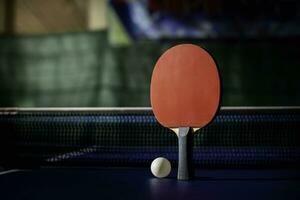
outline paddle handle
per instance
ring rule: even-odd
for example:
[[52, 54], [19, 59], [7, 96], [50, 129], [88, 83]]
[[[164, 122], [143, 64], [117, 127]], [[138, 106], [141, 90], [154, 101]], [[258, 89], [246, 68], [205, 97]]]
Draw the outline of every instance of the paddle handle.
[[178, 139], [179, 150], [178, 153], [178, 170], [177, 179], [180, 180], [189, 180], [189, 164], [188, 139], [189, 138], [188, 136], [190, 128], [188, 127], [182, 127], [184, 128], [179, 128]]

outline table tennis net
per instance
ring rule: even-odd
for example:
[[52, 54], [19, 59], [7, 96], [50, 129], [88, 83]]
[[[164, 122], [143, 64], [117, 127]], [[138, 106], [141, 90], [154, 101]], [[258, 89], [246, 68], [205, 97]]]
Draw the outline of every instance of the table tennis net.
[[[80, 110], [66, 111], [41, 111], [1, 112], [0, 123], [1, 165], [9, 168], [16, 167], [51, 166], [55, 167], [66, 166], [148, 166], [154, 158], [161, 156], [168, 158], [176, 167], [178, 154], [177, 145], [177, 135], [168, 129], [161, 126], [156, 120], [151, 110], [129, 110], [125, 111], [107, 110], [84, 111]], [[260, 168], [269, 167], [275, 168], [282, 167], [300, 167], [300, 109], [222, 109], [213, 121], [194, 135], [194, 144], [193, 161], [196, 167], [211, 168], [243, 168], [256, 167]]]

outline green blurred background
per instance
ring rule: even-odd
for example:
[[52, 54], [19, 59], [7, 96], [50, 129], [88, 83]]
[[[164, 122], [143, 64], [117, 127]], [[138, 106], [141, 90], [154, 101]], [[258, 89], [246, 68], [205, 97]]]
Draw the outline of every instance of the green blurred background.
[[[150, 106], [149, 95], [150, 80], [153, 67], [159, 56], [167, 49], [176, 44], [187, 42], [197, 44], [204, 47], [215, 57], [220, 69], [223, 85], [223, 91], [222, 106], [257, 106], [300, 105], [300, 82], [299, 75], [300, 71], [299, 46], [300, 42], [297, 38], [265, 39], [228, 39], [218, 40], [192, 39], [187, 41], [183, 39], [169, 40], [133, 40], [127, 35], [112, 9], [107, 6], [105, 13], [106, 26], [98, 29], [90, 25], [67, 28], [64, 24], [59, 28], [50, 32], [48, 28], [36, 30], [27, 27], [34, 27], [34, 20], [21, 17], [22, 11], [28, 5], [41, 4], [42, 1], [27, 1], [17, 0], [12, 4], [2, 0], [2, 5], [7, 6], [5, 17], [11, 16], [8, 9], [16, 9], [19, 14], [13, 21], [9, 20], [4, 23], [4, 29], [0, 37], [0, 107], [86, 107], [93, 106], [97, 107], [132, 106]], [[26, 19], [33, 24], [32, 26], [21, 22]], [[55, 23], [59, 24], [60, 19], [56, 18]], [[66, 5], [73, 5], [71, 0]]]

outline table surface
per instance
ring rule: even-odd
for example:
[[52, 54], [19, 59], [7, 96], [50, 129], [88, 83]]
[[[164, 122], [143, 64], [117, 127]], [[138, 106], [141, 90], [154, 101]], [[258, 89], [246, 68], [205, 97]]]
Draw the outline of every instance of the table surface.
[[[300, 108], [222, 108], [212, 125], [202, 129], [202, 134], [195, 137], [195, 151], [194, 156], [197, 166], [208, 167], [234, 167], [239, 169], [227, 169], [211, 170], [197, 169], [195, 179], [191, 181], [177, 181], [175, 167], [169, 178], [159, 179], [153, 177], [149, 168], [141, 168], [154, 158], [162, 155], [177, 164], [177, 142], [175, 136], [170, 134], [157, 123], [150, 109], [74, 109], [4, 109], [0, 110], [0, 127], [1, 131], [0, 147], [4, 147], [6, 154], [3, 161], [9, 169], [17, 167], [48, 166], [32, 170], [14, 170], [6, 172], [0, 172], [0, 200], [13, 199], [39, 199], [46, 200], [73, 199], [197, 199], [235, 199], [242, 200], [249, 199], [253, 200], [262, 199], [300, 199], [299, 140]], [[52, 166], [78, 166], [102, 166], [122, 164], [139, 167], [139, 168], [110, 167], [94, 168], [48, 168]], [[299, 168], [297, 170], [288, 169], [282, 170], [256, 170], [258, 166], [269, 167]], [[253, 167], [253, 169], [240, 169], [244, 167]]]
[[32, 170], [12, 170], [8, 172], [1, 172], [0, 179], [0, 187], [1, 193], [0, 197], [2, 200], [11, 199], [41, 199], [45, 200], [50, 199], [144, 199], [237, 199], [300, 199], [300, 174], [299, 170], [240, 170], [196, 170], [196, 179], [189, 181], [177, 181], [175, 168], [168, 178], [160, 179], [153, 177], [149, 169], [143, 168], [114, 168], [108, 167], [106, 168], [43, 168]]

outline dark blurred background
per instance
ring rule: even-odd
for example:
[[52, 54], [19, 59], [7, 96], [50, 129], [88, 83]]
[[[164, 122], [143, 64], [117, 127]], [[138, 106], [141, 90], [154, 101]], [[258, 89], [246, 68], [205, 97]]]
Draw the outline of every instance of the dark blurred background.
[[300, 47], [300, 3], [296, 0], [268, 0], [264, 1], [250, 0], [236, 1], [214, 0], [55, 0], [48, 1], [39, 0], [0, 0], [0, 107], [21, 106], [25, 107], [124, 106], [150, 106], [149, 95], [150, 80], [153, 67], [159, 56], [168, 48], [176, 44], [188, 42], [203, 46], [214, 56], [218, 63], [223, 81], [223, 106], [257, 106], [300, 105]]

